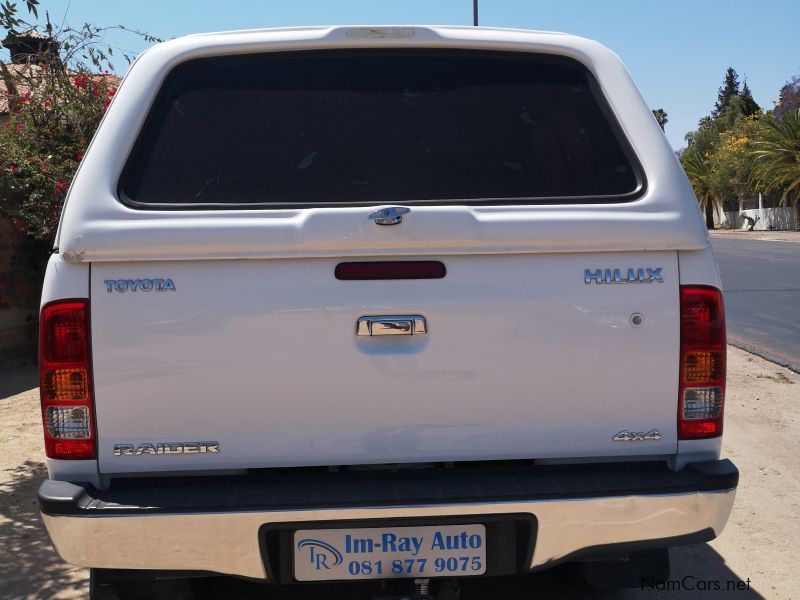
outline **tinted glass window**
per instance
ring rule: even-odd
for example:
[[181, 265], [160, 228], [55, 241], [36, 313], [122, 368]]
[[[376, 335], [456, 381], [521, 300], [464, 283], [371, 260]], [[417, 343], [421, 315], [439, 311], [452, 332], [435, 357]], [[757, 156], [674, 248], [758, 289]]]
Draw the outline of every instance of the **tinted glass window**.
[[124, 200], [150, 205], [311, 205], [412, 203], [462, 203], [582, 201], [619, 201], [633, 196], [640, 187], [639, 171], [587, 69], [572, 59], [520, 53], [422, 50], [280, 53], [197, 60], [179, 65], [168, 77], [126, 165], [119, 189]]

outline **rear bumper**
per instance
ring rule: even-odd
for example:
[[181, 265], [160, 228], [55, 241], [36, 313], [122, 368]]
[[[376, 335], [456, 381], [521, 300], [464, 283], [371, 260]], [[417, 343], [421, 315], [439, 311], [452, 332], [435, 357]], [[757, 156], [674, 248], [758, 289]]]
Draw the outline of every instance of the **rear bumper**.
[[98, 490], [88, 485], [46, 480], [39, 490], [40, 509], [54, 547], [66, 561], [81, 566], [105, 568], [207, 571], [261, 579], [286, 580], [274, 565], [289, 563], [272, 554], [289, 551], [285, 545], [267, 543], [269, 530], [290, 531], [295, 523], [335, 527], [342, 521], [368, 527], [372, 523], [459, 520], [473, 522], [528, 519], [531, 524], [525, 539], [508, 540], [522, 550], [519, 570], [534, 570], [606, 550], [623, 551], [707, 541], [720, 534], [731, 512], [739, 473], [729, 460], [690, 464], [677, 474], [656, 463], [565, 466], [440, 469], [428, 471], [263, 474], [243, 476], [116, 480], [109, 490]]

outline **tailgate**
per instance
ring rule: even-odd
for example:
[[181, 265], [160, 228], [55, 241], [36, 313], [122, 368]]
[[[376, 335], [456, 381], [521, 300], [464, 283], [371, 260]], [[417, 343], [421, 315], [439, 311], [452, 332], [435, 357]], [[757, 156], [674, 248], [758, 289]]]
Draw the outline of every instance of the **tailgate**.
[[[675, 453], [679, 341], [677, 252], [667, 251], [429, 257], [446, 265], [446, 277], [435, 279], [341, 281], [334, 276], [337, 258], [299, 259], [100, 263], [92, 264], [92, 337], [100, 469], [103, 473], [441, 461], [661, 455]], [[416, 314], [426, 320], [427, 334], [356, 336], [359, 317]], [[584, 283], [585, 269], [620, 269], [623, 279], [628, 269], [662, 268], [663, 282], [628, 284]], [[658, 429], [661, 439], [613, 441], [619, 431], [644, 432]], [[219, 452], [197, 452], [197, 442], [217, 442]], [[153, 284], [149, 291], [146, 281], [169, 278], [175, 287]], [[634, 312], [643, 315], [641, 326], [630, 324]], [[115, 452], [115, 446], [128, 444], [134, 452]]]

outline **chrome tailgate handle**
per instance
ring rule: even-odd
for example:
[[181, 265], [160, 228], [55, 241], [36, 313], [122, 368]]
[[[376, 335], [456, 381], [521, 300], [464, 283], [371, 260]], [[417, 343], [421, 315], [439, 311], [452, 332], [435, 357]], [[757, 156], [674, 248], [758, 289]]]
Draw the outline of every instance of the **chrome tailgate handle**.
[[427, 334], [427, 326], [426, 319], [420, 315], [379, 315], [377, 316], [366, 316], [359, 318], [357, 322], [356, 335], [361, 336], [406, 335]]
[[370, 220], [374, 220], [377, 225], [393, 225], [401, 223], [405, 214], [409, 213], [411, 209], [399, 206], [390, 206], [371, 213], [368, 217]]

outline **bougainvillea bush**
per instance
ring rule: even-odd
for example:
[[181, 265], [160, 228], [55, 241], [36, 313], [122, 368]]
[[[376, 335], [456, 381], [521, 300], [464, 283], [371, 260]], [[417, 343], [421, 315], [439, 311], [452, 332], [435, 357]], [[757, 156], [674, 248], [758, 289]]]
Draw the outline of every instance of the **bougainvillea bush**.
[[51, 242], [57, 227], [62, 205], [70, 182], [81, 160], [84, 152], [115, 90], [114, 79], [81, 72], [59, 76], [46, 73], [47, 67], [30, 67], [39, 73], [28, 78], [27, 91], [9, 104], [10, 108], [7, 122], [0, 126], [0, 194], [3, 198], [2, 211], [13, 220], [20, 231], [36, 239]]
[[[109, 29], [124, 30], [148, 42], [161, 41], [153, 36], [121, 26], [102, 28], [87, 23], [75, 29], [68, 26], [53, 27], [48, 19], [41, 27], [21, 20], [15, 3], [0, 0], [0, 29], [7, 47], [32, 35], [42, 41], [26, 59], [15, 64], [0, 64], [0, 106], [5, 114], [0, 115], [0, 217], [9, 220], [25, 240], [5, 273], [0, 267], [0, 307], [9, 303], [30, 304], [31, 297], [20, 290], [38, 288], [55, 234], [68, 188], [99, 123], [115, 92], [119, 79], [112, 74], [114, 49], [103, 41]], [[30, 15], [37, 18], [37, 0], [24, 0]], [[129, 63], [132, 57], [123, 52], [123, 58]]]
[[96, 128], [116, 89], [116, 78], [105, 75], [96, 75], [83, 71], [54, 73], [49, 66], [30, 65], [23, 69], [0, 68], [6, 82], [3, 101], [8, 107], [7, 117], [0, 127], [0, 214], [10, 219], [16, 229], [27, 238], [7, 273], [0, 273], [0, 305], [27, 300], [20, 293], [28, 284], [35, 285], [40, 277], [58, 225], [62, 207], [69, 185]]

